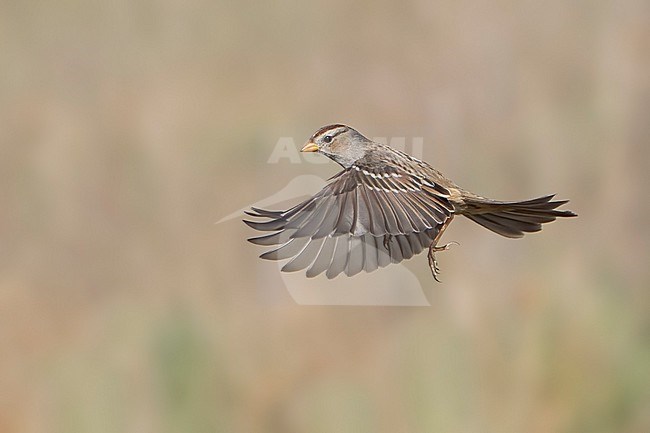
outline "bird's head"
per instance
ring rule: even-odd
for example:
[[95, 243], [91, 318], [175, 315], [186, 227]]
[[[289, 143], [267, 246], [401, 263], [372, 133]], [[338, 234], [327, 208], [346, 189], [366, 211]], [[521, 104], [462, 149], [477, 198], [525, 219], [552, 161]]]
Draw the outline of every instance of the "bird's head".
[[333, 124], [322, 127], [315, 132], [301, 150], [301, 152], [318, 152], [323, 154], [346, 168], [351, 166], [358, 160], [365, 156], [367, 152], [371, 150], [373, 142], [351, 127], [341, 124]]

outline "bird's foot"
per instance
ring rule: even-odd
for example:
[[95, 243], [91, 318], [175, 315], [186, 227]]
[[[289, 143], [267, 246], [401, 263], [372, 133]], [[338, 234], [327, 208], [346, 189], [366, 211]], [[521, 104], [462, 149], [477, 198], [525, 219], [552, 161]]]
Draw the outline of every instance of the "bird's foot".
[[388, 251], [390, 251], [389, 245], [392, 238], [392, 235], [388, 234], [384, 236], [383, 243], [384, 248]]
[[435, 252], [447, 250], [453, 245], [461, 245], [457, 242], [453, 241], [442, 246], [438, 246], [433, 244], [430, 245], [428, 253], [428, 260], [431, 271], [434, 278], [437, 282], [441, 282], [438, 277], [440, 274], [440, 269], [437, 261], [435, 257]]
[[453, 241], [441, 246], [437, 246], [437, 245], [429, 247], [431, 248], [429, 249], [433, 248], [434, 252], [448, 250], [452, 245], [456, 245], [460, 246], [459, 242]]

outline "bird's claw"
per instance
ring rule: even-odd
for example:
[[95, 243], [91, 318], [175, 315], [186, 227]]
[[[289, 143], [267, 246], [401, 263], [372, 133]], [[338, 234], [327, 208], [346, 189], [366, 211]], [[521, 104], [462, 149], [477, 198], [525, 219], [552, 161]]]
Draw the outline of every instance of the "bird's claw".
[[428, 258], [430, 268], [432, 272], [433, 277], [437, 282], [441, 282], [438, 277], [440, 274], [440, 269], [437, 261], [435, 257], [435, 252], [447, 250], [453, 245], [461, 245], [457, 242], [453, 241], [442, 246], [432, 245], [429, 247]]
[[459, 243], [455, 241], [452, 241], [442, 246], [434, 246], [432, 247], [435, 252], [440, 251], [442, 251], [450, 249], [451, 246], [454, 245], [460, 246], [460, 244]]
[[383, 245], [386, 250], [390, 251], [390, 249], [389, 245], [392, 238], [392, 235], [388, 234], [384, 237], [383, 241]]

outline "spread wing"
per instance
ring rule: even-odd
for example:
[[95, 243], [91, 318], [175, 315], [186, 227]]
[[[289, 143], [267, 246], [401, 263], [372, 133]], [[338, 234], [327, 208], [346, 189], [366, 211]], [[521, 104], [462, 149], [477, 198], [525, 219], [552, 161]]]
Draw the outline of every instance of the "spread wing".
[[281, 270], [286, 271], [295, 271], [307, 268], [307, 277], [313, 277], [325, 271], [328, 278], [332, 278], [344, 271], [349, 276], [364, 270], [369, 272], [392, 263], [398, 263], [419, 253], [433, 241], [444, 223], [453, 214], [453, 207], [448, 200], [449, 191], [414, 170], [392, 165], [371, 168], [356, 164], [334, 176], [322, 190], [312, 197], [285, 211], [271, 211], [253, 208], [249, 215], [265, 219], [265, 221], [243, 221], [254, 229], [273, 233], [249, 239], [254, 244], [276, 247], [260, 257], [273, 260], [291, 259]]

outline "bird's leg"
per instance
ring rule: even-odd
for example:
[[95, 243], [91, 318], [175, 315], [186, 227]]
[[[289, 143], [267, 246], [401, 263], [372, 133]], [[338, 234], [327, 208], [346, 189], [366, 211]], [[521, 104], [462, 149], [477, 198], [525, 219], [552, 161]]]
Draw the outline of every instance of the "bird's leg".
[[428, 260], [431, 271], [433, 276], [436, 281], [440, 282], [438, 276], [440, 273], [440, 269], [438, 265], [437, 261], [435, 257], [435, 252], [439, 251], [443, 251], [448, 249], [454, 244], [459, 245], [458, 242], [453, 241], [442, 246], [437, 245], [438, 241], [442, 235], [445, 230], [451, 222], [453, 216], [445, 221], [433, 241], [431, 242], [428, 253]]
[[385, 249], [389, 252], [390, 252], [389, 244], [392, 238], [392, 235], [388, 234], [384, 236], [383, 244]]

